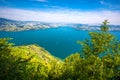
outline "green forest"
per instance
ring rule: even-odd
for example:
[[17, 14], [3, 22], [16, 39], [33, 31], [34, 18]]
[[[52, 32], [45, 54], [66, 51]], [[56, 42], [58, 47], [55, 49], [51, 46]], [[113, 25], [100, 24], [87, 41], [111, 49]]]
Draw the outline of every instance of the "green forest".
[[50, 53], [43, 48], [35, 44], [34, 45], [30, 45], [14, 46], [14, 43], [11, 43], [8, 41], [12, 39], [10, 38], [0, 38], [0, 80], [119, 80], [120, 78], [120, 40], [117, 39], [114, 35], [110, 34], [109, 29], [108, 22], [106, 19], [101, 26], [101, 30], [99, 31], [94, 31], [89, 33], [90, 39], [86, 39], [83, 41], [78, 41], [76, 42], [82, 46], [82, 47], [80, 52], [75, 52], [77, 53], [72, 54], [63, 60], [51, 55]]

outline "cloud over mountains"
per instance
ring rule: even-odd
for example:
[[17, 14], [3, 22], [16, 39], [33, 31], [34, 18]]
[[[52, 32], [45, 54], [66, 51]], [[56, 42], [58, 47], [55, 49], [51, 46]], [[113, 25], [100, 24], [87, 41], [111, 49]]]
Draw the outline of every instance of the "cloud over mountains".
[[62, 23], [60, 22], [65, 23], [74, 23], [95, 24], [100, 23], [104, 20], [107, 19], [109, 20], [111, 24], [120, 24], [120, 11], [112, 11], [108, 10], [96, 11], [98, 10], [94, 11], [87, 11], [71, 10], [67, 9], [61, 10], [63, 9], [59, 10], [53, 10], [43, 11], [27, 10], [23, 9], [11, 8], [0, 8], [0, 17], [5, 18], [16, 20], [27, 21], [34, 21], [49, 22]]

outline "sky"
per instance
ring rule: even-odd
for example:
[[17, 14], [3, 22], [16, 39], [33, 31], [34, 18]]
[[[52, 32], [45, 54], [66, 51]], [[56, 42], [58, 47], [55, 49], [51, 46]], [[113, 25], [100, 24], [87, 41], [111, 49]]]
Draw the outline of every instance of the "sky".
[[60, 23], [74, 23], [91, 24], [97, 24], [102, 22], [107, 19], [110, 23], [111, 24], [120, 25], [120, 0], [0, 0], [0, 18], [4, 18], [16, 20], [25, 21], [38, 21], [43, 22]]

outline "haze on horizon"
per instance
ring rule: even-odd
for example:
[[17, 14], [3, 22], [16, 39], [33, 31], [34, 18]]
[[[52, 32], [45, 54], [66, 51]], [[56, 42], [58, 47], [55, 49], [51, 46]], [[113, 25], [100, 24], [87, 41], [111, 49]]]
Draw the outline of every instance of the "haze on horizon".
[[66, 0], [0, 0], [0, 17], [3, 18], [11, 19], [15, 20], [28, 21], [39, 21], [44, 22], [61, 23], [76, 23], [93, 24], [97, 24], [102, 22], [103, 20], [108, 19], [111, 24], [120, 25], [120, 0], [68, 0], [70, 1]]

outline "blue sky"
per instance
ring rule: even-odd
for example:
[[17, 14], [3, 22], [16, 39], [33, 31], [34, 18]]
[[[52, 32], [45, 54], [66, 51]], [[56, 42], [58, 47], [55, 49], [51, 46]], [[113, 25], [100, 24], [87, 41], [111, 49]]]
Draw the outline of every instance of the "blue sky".
[[112, 24], [120, 24], [120, 0], [0, 0], [0, 17], [5, 18], [17, 20], [30, 21], [38, 21], [45, 22], [66, 23], [79, 23], [94, 24], [101, 23], [103, 20], [108, 19], [111, 23]]

